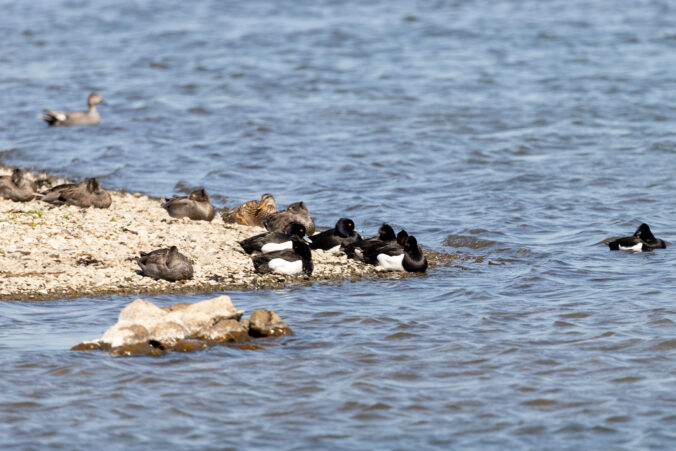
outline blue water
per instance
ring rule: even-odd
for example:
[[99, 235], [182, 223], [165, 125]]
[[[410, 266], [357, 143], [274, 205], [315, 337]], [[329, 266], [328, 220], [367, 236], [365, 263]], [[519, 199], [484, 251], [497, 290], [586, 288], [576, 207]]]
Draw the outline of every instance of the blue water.
[[[134, 296], [0, 305], [0, 441], [5, 448], [217, 449], [672, 448], [676, 445], [676, 318], [672, 242], [676, 161], [676, 6], [670, 1], [487, 1], [437, 2], [278, 1], [220, 2], [137, 1], [97, 2], [38, 0], [31, 2], [2, 2], [0, 69], [0, 162], [77, 178], [97, 175], [104, 186], [166, 196], [204, 185], [219, 208], [274, 192], [280, 206], [303, 199], [320, 225], [332, 225], [341, 215], [353, 218], [361, 232], [371, 236], [383, 220], [414, 233], [423, 247], [487, 257], [484, 262], [431, 270], [425, 277], [230, 294], [239, 309], [273, 308], [297, 333], [254, 352], [223, 346], [188, 355], [128, 359], [68, 351], [73, 344], [100, 336]], [[87, 94], [95, 89], [104, 99], [99, 127], [48, 128], [36, 117], [42, 108], [83, 110]], [[610, 253], [600, 240], [630, 233], [643, 221], [670, 244], [666, 250], [642, 254]], [[205, 299], [183, 295], [147, 297], [159, 305]]]

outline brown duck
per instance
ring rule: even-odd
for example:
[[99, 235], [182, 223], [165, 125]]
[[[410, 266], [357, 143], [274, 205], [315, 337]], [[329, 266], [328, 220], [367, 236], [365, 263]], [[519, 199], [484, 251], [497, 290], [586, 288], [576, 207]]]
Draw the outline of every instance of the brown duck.
[[161, 205], [169, 214], [172, 217], [178, 218], [187, 217], [193, 220], [202, 220], [211, 221], [215, 215], [215, 210], [211, 203], [208, 195], [204, 189], [194, 190], [188, 197], [181, 197], [175, 196], [171, 199], [167, 199], [167, 201]]
[[140, 256], [135, 259], [141, 270], [143, 275], [150, 277], [156, 280], [161, 279], [173, 282], [176, 281], [190, 279], [193, 277], [193, 268], [189, 260], [183, 254], [179, 253], [176, 245], [169, 248], [160, 249], [147, 253], [140, 252]]
[[88, 112], [66, 112], [44, 109], [44, 114], [40, 117], [44, 120], [51, 126], [89, 125], [99, 124], [100, 120], [100, 117], [95, 105], [103, 102], [102, 98], [96, 93], [91, 93], [88, 97], [87, 101], [88, 105]]
[[315, 232], [315, 225], [305, 204], [301, 201], [289, 205], [286, 210], [276, 212], [264, 218], [262, 222], [265, 228], [269, 231], [280, 232], [285, 231], [290, 223], [295, 221], [305, 226], [307, 236], [312, 236]]
[[57, 205], [65, 204], [85, 208], [92, 206], [96, 208], [108, 208], [112, 202], [111, 196], [108, 192], [101, 188], [96, 178], [88, 178], [83, 182], [75, 184], [64, 184], [54, 187], [48, 191], [42, 196], [41, 200]]
[[24, 177], [24, 172], [19, 168], [13, 170], [12, 174], [8, 176], [0, 176], [0, 198], [9, 199], [16, 202], [26, 202], [31, 200], [35, 197], [37, 189], [35, 182]]
[[253, 226], [263, 227], [262, 218], [276, 212], [276, 203], [272, 194], [267, 193], [262, 195], [260, 201], [254, 200], [246, 202], [234, 208], [224, 212], [222, 216], [225, 223], [236, 223]]

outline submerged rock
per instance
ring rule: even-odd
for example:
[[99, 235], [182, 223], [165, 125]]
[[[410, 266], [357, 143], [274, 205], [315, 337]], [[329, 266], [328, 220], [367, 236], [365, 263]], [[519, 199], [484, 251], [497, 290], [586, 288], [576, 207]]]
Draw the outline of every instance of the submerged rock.
[[260, 309], [253, 312], [249, 320], [249, 335], [254, 337], [277, 336], [288, 334], [293, 332], [288, 325], [274, 312], [270, 310]]

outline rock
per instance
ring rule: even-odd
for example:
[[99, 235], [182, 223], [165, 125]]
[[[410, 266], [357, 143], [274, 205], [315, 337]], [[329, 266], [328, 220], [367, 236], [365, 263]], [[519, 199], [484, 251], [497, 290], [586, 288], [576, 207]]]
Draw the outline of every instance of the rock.
[[220, 319], [235, 319], [242, 316], [243, 311], [237, 311], [228, 296], [222, 296], [212, 299], [199, 302], [182, 309], [176, 310], [167, 314], [165, 320], [179, 323], [185, 328], [188, 336], [197, 336], [203, 331], [208, 329]]
[[150, 331], [149, 336], [150, 340], [154, 340], [161, 344], [163, 347], [168, 348], [174, 346], [178, 340], [182, 340], [186, 338], [186, 330], [182, 325], [171, 321], [164, 321], [159, 323]]
[[112, 348], [111, 353], [113, 355], [119, 356], [124, 355], [141, 355], [158, 356], [163, 354], [164, 350], [160, 348], [152, 346], [147, 340], [146, 342], [134, 343]]
[[274, 312], [270, 310], [260, 309], [253, 312], [249, 319], [249, 335], [254, 337], [277, 336], [293, 333], [287, 324]]
[[150, 302], [140, 299], [136, 299], [122, 310], [118, 318], [118, 323], [140, 324], [149, 329], [153, 328], [155, 324], [162, 320], [167, 313], [166, 312]]
[[147, 343], [150, 339], [148, 331], [144, 326], [137, 324], [125, 324], [118, 322], [106, 331], [101, 340], [104, 343], [110, 345], [113, 349], [122, 346], [134, 345], [140, 343]]
[[237, 320], [233, 319], [222, 319], [217, 321], [214, 325], [198, 334], [196, 338], [209, 341], [220, 342], [241, 341], [247, 337], [247, 332]]

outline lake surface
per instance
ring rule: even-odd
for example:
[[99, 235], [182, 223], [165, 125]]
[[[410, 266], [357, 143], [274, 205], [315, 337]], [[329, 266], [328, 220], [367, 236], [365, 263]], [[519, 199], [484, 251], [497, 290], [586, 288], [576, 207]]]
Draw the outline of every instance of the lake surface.
[[[559, 448], [674, 449], [676, 443], [676, 310], [673, 232], [676, 161], [676, 5], [669, 1], [373, 1], [269, 1], [227, 2], [38, 0], [30, 2], [2, 2], [0, 66], [0, 161], [77, 178], [97, 175], [104, 186], [166, 196], [204, 185], [217, 206], [231, 206], [272, 191], [281, 206], [303, 199], [320, 225], [332, 225], [341, 215], [353, 218], [362, 234], [373, 235], [382, 221], [408, 229], [425, 248], [487, 257], [484, 262], [431, 270], [423, 277], [230, 294], [239, 309], [272, 308], [297, 332], [255, 352], [220, 346], [199, 353], [129, 358], [68, 351], [76, 343], [101, 336], [132, 297], [0, 303], [0, 441], [3, 449], [338, 449]], [[87, 94], [95, 89], [103, 96], [100, 127], [48, 128], [36, 117], [42, 108], [84, 109]], [[642, 221], [670, 244], [666, 250], [640, 254], [608, 251], [601, 239], [632, 233]], [[208, 295], [146, 297], [159, 305], [200, 301]]]

